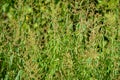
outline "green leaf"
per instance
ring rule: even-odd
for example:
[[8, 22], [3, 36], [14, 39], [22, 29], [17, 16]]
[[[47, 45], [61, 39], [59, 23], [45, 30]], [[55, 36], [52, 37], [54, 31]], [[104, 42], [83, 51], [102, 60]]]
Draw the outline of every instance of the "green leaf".
[[34, 12], [33, 11], [33, 9], [29, 6], [24, 6], [23, 11], [24, 12], [27, 14]]
[[17, 75], [15, 79], [16, 80], [20, 80], [20, 78], [23, 72], [24, 71], [20, 70]]
[[10, 5], [7, 3], [5, 3], [2, 7], [3, 12], [6, 12], [7, 11], [7, 7]]
[[23, 24], [23, 29], [25, 30], [29, 30], [30, 28], [30, 26], [26, 23]]
[[4, 80], [10, 80], [8, 78], [10, 77], [8, 76], [10, 75], [6, 74]]
[[13, 63], [13, 61], [14, 55], [11, 55], [10, 58], [9, 67], [10, 69]]

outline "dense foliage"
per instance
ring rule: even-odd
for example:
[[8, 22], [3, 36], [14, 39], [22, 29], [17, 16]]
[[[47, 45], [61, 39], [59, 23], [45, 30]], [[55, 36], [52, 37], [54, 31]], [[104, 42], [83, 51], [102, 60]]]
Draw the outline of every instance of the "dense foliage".
[[120, 4], [119, 0], [0, 0], [0, 58], [0, 79], [3, 80], [61, 80], [120, 80], [120, 57], [119, 59], [120, 53]]

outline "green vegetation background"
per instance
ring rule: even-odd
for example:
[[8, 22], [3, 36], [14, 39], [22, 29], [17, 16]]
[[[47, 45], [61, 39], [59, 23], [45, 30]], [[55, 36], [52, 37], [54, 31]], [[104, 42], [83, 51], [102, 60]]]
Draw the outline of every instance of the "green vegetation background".
[[120, 57], [120, 4], [119, 0], [61, 0], [0, 0], [0, 79], [3, 80], [120, 80], [120, 60], [119, 55]]

